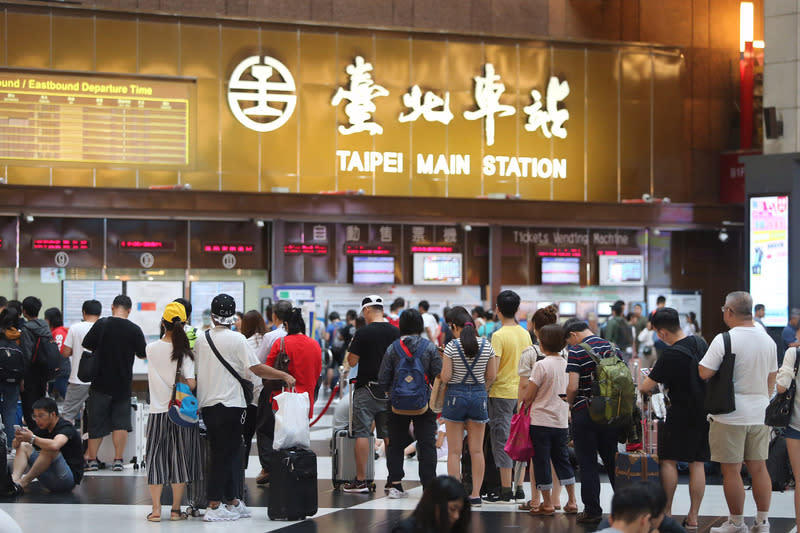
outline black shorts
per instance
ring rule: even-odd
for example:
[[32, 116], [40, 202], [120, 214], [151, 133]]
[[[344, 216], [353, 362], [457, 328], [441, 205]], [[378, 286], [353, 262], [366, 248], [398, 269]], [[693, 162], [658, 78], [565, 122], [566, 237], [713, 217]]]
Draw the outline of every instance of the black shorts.
[[708, 433], [709, 427], [708, 423], [695, 421], [693, 425], [686, 424], [685, 421], [670, 421], [669, 419], [665, 422], [659, 422], [658, 431], [658, 454], [660, 459], [684, 462], [706, 462], [710, 460], [710, 453]]
[[86, 405], [88, 417], [88, 428], [89, 438], [102, 438], [114, 431], [119, 430], [132, 431], [131, 416], [131, 402], [130, 398], [113, 399], [112, 396], [90, 389]]

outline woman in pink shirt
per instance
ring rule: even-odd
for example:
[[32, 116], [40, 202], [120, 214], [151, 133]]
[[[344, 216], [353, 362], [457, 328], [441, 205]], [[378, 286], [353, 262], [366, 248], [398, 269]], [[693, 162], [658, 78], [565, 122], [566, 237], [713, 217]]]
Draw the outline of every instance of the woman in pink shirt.
[[[535, 364], [523, 402], [527, 406], [532, 405], [530, 430], [535, 452], [533, 461], [536, 487], [542, 494], [543, 502], [538, 508], [531, 508], [530, 514], [540, 516], [551, 516], [556, 512], [551, 496], [553, 485], [551, 469], [551, 460], [561, 485], [566, 487], [570, 503], [575, 501], [575, 475], [569, 460], [568, 449], [568, 406], [565, 401], [568, 378], [566, 371], [567, 362], [560, 354], [565, 345], [564, 330], [558, 324], [551, 324], [543, 327], [539, 332], [539, 345], [546, 358]], [[573, 513], [577, 511], [577, 504], [571, 503], [564, 508], [564, 513]]]

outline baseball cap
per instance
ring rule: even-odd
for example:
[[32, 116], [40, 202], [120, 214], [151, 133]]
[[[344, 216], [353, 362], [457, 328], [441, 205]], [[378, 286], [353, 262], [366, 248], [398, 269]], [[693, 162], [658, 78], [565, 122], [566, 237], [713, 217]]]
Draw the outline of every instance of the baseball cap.
[[378, 295], [369, 295], [362, 300], [362, 304], [360, 310], [361, 313], [366, 307], [373, 306], [378, 306], [383, 307], [384, 305], [382, 297]]
[[176, 302], [172, 302], [166, 305], [162, 318], [168, 322], [173, 322], [176, 317], [178, 318], [180, 322], [186, 322], [187, 318], [185, 309], [183, 305]]
[[218, 324], [227, 325], [231, 325], [236, 322], [235, 307], [235, 301], [233, 297], [227, 294], [223, 293], [213, 298], [211, 305], [211, 315]]

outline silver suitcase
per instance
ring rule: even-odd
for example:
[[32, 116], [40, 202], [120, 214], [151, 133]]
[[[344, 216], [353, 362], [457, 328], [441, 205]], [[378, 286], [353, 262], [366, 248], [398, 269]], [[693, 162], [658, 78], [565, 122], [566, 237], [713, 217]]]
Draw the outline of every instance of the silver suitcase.
[[[331, 441], [332, 473], [332, 481], [335, 489], [346, 483], [353, 481], [356, 477], [355, 446], [356, 439], [351, 436], [352, 430], [353, 411], [352, 404], [354, 386], [350, 384], [348, 398], [349, 403], [348, 414], [348, 429], [341, 429], [335, 432]], [[375, 435], [369, 435], [369, 448], [371, 452], [368, 456], [366, 472], [366, 479], [373, 493], [376, 489], [374, 481], [375, 463], [374, 453], [375, 445]]]
[[[134, 469], [145, 466], [146, 446], [146, 427], [149, 414], [149, 404], [132, 400], [131, 405], [131, 421], [132, 431], [128, 433], [128, 436], [123, 455], [123, 462], [132, 464]], [[109, 465], [113, 462], [115, 454], [112, 437], [113, 436], [109, 435], [104, 438], [98, 451], [98, 460], [102, 461]]]

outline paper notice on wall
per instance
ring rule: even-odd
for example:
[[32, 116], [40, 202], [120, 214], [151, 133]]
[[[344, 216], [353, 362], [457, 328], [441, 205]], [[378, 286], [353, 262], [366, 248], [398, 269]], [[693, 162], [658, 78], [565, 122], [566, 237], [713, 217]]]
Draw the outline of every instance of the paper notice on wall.
[[161, 318], [166, 305], [175, 299], [183, 296], [183, 282], [179, 281], [128, 281], [127, 286], [127, 295], [131, 298], [132, 308], [129, 319], [141, 327], [148, 341], [159, 339]]
[[98, 300], [102, 306], [102, 316], [109, 316], [114, 298], [122, 293], [123, 283], [117, 280], [64, 280], [62, 286], [62, 308], [65, 326], [69, 326], [78, 322], [82, 321], [82, 307], [85, 300]]

